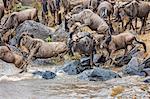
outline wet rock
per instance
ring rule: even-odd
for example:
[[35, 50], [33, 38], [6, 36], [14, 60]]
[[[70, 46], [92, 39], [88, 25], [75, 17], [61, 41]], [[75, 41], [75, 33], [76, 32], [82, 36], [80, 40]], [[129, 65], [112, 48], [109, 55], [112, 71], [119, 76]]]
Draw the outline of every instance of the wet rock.
[[99, 65], [105, 63], [106, 61], [106, 57], [103, 55], [95, 54], [93, 58], [93, 61], [95, 65]]
[[90, 57], [82, 57], [80, 60], [81, 65], [84, 66], [89, 66], [90, 64]]
[[5, 61], [0, 60], [0, 75], [12, 75], [17, 74], [23, 70], [17, 68], [17, 66], [16, 68], [14, 64], [3, 62]]
[[44, 72], [40, 71], [36, 71], [31, 74], [36, 75], [43, 77], [41, 78], [46, 79], [52, 79], [56, 77], [56, 74], [50, 71], [46, 71]]
[[149, 68], [150, 64], [150, 58], [147, 58], [147, 59], [143, 61], [140, 65], [141, 66], [143, 66], [145, 68]]
[[85, 71], [80, 74], [78, 78], [82, 80], [95, 81], [105, 81], [111, 79], [120, 77], [120, 75], [110, 70], [108, 70], [100, 68], [93, 68], [95, 69], [87, 70]]
[[141, 72], [145, 73], [144, 77], [145, 76], [150, 76], [150, 68], [144, 68]]
[[[95, 54], [93, 58], [93, 61], [96, 66], [100, 65], [101, 64], [106, 62], [106, 57], [102, 55], [98, 54]], [[89, 66], [90, 64], [90, 57], [82, 57], [80, 60], [81, 65], [84, 66]]]
[[82, 66], [80, 62], [80, 60], [74, 60], [76, 61], [72, 61], [68, 63], [67, 63], [61, 68], [63, 71], [69, 75], [75, 75], [80, 73], [87, 69], [90, 69], [92, 67], [90, 66]]
[[[121, 66], [128, 64], [133, 57], [137, 57], [140, 54], [138, 53], [140, 51], [136, 46], [134, 49], [131, 50], [128, 54], [122, 58], [122, 56], [115, 59], [115, 61], [117, 61], [117, 63], [115, 63], [115, 66], [119, 66], [120, 68]], [[121, 58], [122, 58], [122, 59]], [[120, 60], [121, 59], [121, 60]]]
[[133, 57], [128, 64], [128, 65], [125, 66], [122, 71], [123, 71], [124, 74], [137, 75], [141, 74], [140, 73], [143, 69], [143, 67], [139, 66], [139, 62], [137, 57]]
[[143, 82], [148, 83], [150, 83], [150, 77], [146, 78], [145, 79]]
[[65, 25], [64, 24], [66, 23], [62, 22], [60, 26], [58, 27], [54, 33], [54, 35], [52, 35], [52, 41], [56, 42], [59, 41], [66, 41], [68, 36], [68, 32], [65, 31]]
[[34, 35], [35, 38], [39, 38], [45, 40], [48, 36], [53, 34], [52, 30], [48, 27], [40, 23], [36, 22], [32, 20], [26, 20], [26, 21], [19, 25], [16, 30], [16, 36], [10, 41], [13, 41], [9, 43], [12, 45], [13, 45], [17, 43], [18, 43], [18, 41], [20, 37], [20, 36], [23, 32], [27, 32]]
[[32, 63], [33, 64], [35, 65], [33, 66], [38, 65], [36, 66], [40, 65], [44, 66], [48, 65], [52, 65], [51, 59], [35, 59], [37, 60], [33, 60]]

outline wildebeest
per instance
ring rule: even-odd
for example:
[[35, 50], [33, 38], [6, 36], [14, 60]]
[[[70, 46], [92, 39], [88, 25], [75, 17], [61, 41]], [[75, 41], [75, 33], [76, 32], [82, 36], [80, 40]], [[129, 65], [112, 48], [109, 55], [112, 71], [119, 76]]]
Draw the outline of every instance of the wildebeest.
[[15, 53], [11, 51], [11, 49], [7, 46], [0, 46], [0, 59], [6, 62], [15, 64], [15, 66], [19, 68], [21, 69], [23, 68], [20, 68], [24, 63], [25, 61], [24, 62], [23, 57], [18, 54]]
[[47, 3], [48, 5], [47, 0], [42, 0], [41, 4], [42, 2], [42, 18], [44, 22], [44, 24], [47, 23], [47, 19], [48, 21], [47, 17], [48, 13]]
[[[26, 33], [23, 33], [21, 37], [20, 36], [19, 44], [19, 48], [23, 51], [25, 50], [29, 56], [27, 59], [27, 62], [31, 60], [33, 56], [36, 60], [36, 58], [42, 58], [44, 59], [58, 56], [60, 54], [65, 54], [68, 50], [68, 48], [65, 42], [44, 42], [43, 40], [34, 38], [32, 37], [34, 36]], [[26, 67], [23, 68], [26, 69]]]
[[106, 22], [96, 14], [89, 9], [86, 9], [82, 11], [78, 14], [73, 14], [69, 20], [68, 21], [68, 25], [69, 29], [75, 22], [80, 22], [82, 24], [81, 27], [88, 26], [93, 30], [97, 31], [97, 33], [104, 34], [108, 33], [113, 30], [110, 30], [110, 28]]
[[90, 34], [91, 33], [85, 32], [80, 32], [76, 34], [75, 35], [72, 31], [72, 33], [70, 33], [70, 36], [68, 40], [68, 46], [70, 54], [74, 55], [73, 54], [74, 52], [78, 52], [82, 57], [82, 55], [89, 56], [90, 56], [90, 65], [92, 66], [94, 65], [93, 60], [93, 56], [95, 52], [95, 42], [93, 38]]
[[94, 40], [95, 40], [95, 47], [97, 52], [101, 52], [101, 50], [100, 46], [103, 41], [105, 38], [106, 37], [102, 34], [93, 33], [92, 35]]
[[38, 16], [38, 12], [36, 8], [31, 8], [33, 9], [28, 9], [18, 12], [14, 12], [9, 15], [5, 22], [2, 26], [2, 31], [3, 29], [2, 33], [4, 33], [8, 31], [10, 29], [16, 29], [16, 28], [18, 25], [26, 20], [34, 20], [39, 21]]
[[60, 9], [61, 4], [61, 0], [47, 0], [49, 9], [51, 13], [54, 18], [54, 24], [60, 24], [61, 22], [61, 17], [59, 13], [58, 13]]
[[[129, 20], [127, 24], [125, 25], [125, 29], [126, 29], [128, 24], [130, 24], [134, 30], [134, 28], [132, 24], [132, 20], [137, 18], [141, 18], [140, 19], [142, 23], [142, 25], [140, 29], [140, 34], [142, 31], [142, 29], [145, 34], [145, 27], [147, 18], [150, 11], [150, 5], [148, 3], [140, 1], [134, 0], [132, 1], [131, 1], [121, 6], [120, 9], [123, 9], [125, 13], [129, 18]], [[136, 25], [137, 25], [137, 19], [135, 24]], [[136, 28], [136, 26], [134, 27]]]
[[108, 55], [107, 60], [109, 56], [112, 60], [112, 54], [116, 51], [121, 49], [125, 49], [124, 55], [126, 55], [128, 51], [128, 46], [131, 45], [133, 49], [135, 46], [133, 43], [133, 41], [137, 41], [136, 42], [143, 45], [145, 53], [147, 51], [145, 43], [141, 41], [138, 41], [136, 37], [134, 37], [136, 36], [130, 33], [125, 32], [117, 35], [110, 35], [105, 37], [105, 39], [101, 44], [101, 48], [106, 48], [108, 52]]
[[0, 4], [0, 23], [1, 21], [1, 20], [4, 15], [4, 5], [2, 4]]
[[98, 15], [102, 18], [108, 18], [110, 23], [110, 17], [113, 13], [114, 12], [113, 5], [110, 3], [106, 1], [103, 2], [101, 2], [97, 9], [98, 9], [97, 12]]
[[3, 0], [4, 7], [6, 11], [8, 11], [12, 9], [15, 5], [16, 4], [20, 2], [22, 0]]

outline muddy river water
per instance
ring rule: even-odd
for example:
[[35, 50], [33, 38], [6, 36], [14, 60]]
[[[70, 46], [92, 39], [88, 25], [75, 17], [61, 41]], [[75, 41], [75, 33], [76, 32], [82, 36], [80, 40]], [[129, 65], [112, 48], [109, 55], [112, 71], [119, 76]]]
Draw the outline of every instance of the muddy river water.
[[[132, 99], [130, 98], [136, 99], [133, 97], [137, 97], [137, 99], [149, 99], [150, 97], [150, 88], [149, 84], [146, 84], [141, 81], [145, 78], [143, 78], [138, 76], [129, 76], [121, 78], [114, 79], [107, 81], [104, 82], [100, 81], [96, 82], [88, 81], [82, 81], [77, 78], [77, 75], [70, 76], [63, 73], [57, 73], [57, 76], [53, 79], [49, 80], [45, 80], [37, 76], [33, 76], [31, 72], [35, 71], [36, 70], [49, 70], [54, 71], [56, 67], [57, 66], [52, 66], [44, 67], [40, 66], [42, 67], [32, 67], [29, 71], [28, 73], [17, 74], [9, 75], [4, 75], [4, 74], [0, 76], [0, 99], [83, 99], [110, 99], [114, 99], [114, 97], [122, 97], [119, 99]], [[116, 95], [112, 95], [112, 91], [115, 86], [119, 86], [122, 88]]]

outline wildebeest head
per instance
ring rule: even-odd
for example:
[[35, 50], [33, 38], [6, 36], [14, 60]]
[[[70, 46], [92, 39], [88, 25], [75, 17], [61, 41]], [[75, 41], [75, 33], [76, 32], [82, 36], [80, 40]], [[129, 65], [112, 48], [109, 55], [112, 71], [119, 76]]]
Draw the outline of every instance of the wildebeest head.
[[22, 33], [22, 34], [19, 39], [18, 44], [17, 48], [18, 46], [22, 51], [23, 56], [26, 57], [27, 53], [29, 53], [30, 46], [32, 45], [32, 41], [33, 35], [28, 33]]
[[106, 35], [103, 41], [100, 46], [100, 48], [107, 48], [112, 39], [112, 36], [110, 35], [107, 36]]
[[67, 22], [68, 24], [67, 25], [69, 29], [75, 22], [77, 17], [77, 14], [74, 14], [74, 16], [73, 14]]
[[116, 18], [114, 19], [118, 19], [115, 21], [121, 21], [124, 16], [126, 15], [124, 9], [118, 5], [115, 5], [114, 7], [114, 11], [113, 16]]
[[17, 16], [14, 12], [14, 14], [11, 14], [5, 22], [2, 27], [4, 29], [2, 30], [10, 29], [14, 28], [16, 25], [17, 24], [18, 24]]
[[135, 0], [131, 2], [129, 2], [126, 4], [120, 7], [121, 9], [122, 7], [124, 11], [128, 16], [132, 17], [135, 17], [138, 12], [138, 8], [139, 6], [138, 2]]
[[23, 32], [25, 33], [22, 33], [18, 40], [18, 44], [17, 42], [18, 46], [19, 47], [22, 43], [24, 45], [28, 40], [28, 38], [33, 38], [35, 37], [31, 34], [27, 33]]

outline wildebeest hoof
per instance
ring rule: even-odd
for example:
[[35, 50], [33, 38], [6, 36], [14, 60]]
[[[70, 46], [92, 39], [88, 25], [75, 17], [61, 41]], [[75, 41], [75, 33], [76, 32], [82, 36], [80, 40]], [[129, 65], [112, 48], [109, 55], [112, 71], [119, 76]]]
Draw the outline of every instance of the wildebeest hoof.
[[22, 73], [27, 72], [27, 69], [24, 70], [24, 69], [18, 73]]

